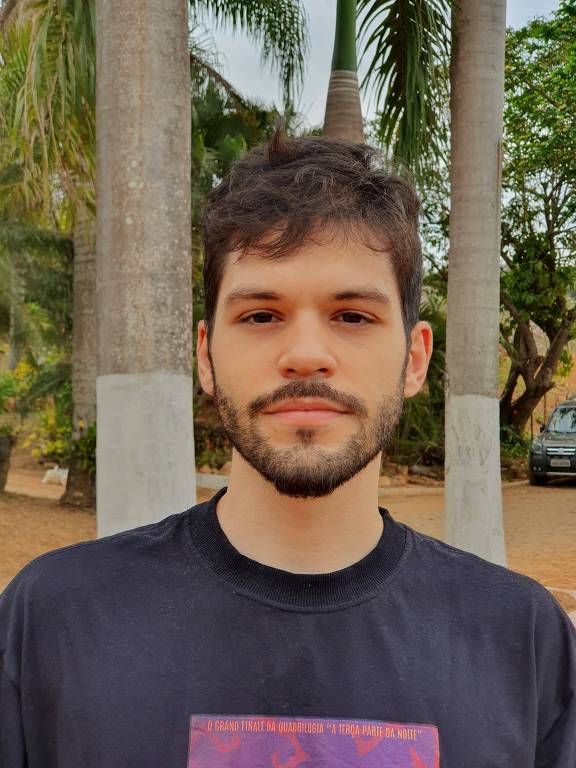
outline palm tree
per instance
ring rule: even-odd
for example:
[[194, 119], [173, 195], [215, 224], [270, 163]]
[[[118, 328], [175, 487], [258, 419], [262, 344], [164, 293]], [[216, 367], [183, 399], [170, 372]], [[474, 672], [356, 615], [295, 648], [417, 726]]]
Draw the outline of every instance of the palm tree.
[[356, 0], [337, 0], [335, 39], [330, 80], [328, 89], [324, 127], [324, 135], [332, 137], [343, 138], [358, 142], [364, 142], [363, 123], [357, 72], [356, 41]]
[[195, 499], [195, 468], [192, 423], [192, 333], [190, 156], [190, 76], [187, 9], [184, 0], [167, 0], [153, 12], [135, 16], [132, 7], [112, 0], [98, 0], [96, 8], [97, 44], [97, 283], [98, 339], [97, 517], [99, 535], [107, 535], [156, 520], [188, 507]]
[[[363, 46], [362, 58], [369, 58], [369, 65], [361, 86], [366, 90], [371, 86], [379, 114], [377, 128], [378, 140], [417, 175], [422, 153], [437, 154], [445, 149], [446, 126], [442, 118], [442, 105], [446, 98], [445, 79], [442, 74], [447, 68], [449, 44], [448, 12], [451, 0], [337, 0], [335, 41], [324, 128], [324, 134], [359, 141], [364, 140], [356, 57], [356, 41]], [[357, 16], [359, 23], [356, 35]]]
[[[167, 0], [159, 11], [136, 17], [126, 5], [113, 0], [99, 0], [97, 7], [98, 74], [97, 81], [98, 317], [99, 339], [98, 368], [97, 509], [100, 536], [156, 520], [187, 507], [195, 501], [195, 467], [192, 425], [192, 272], [190, 244], [191, 222], [190, 174], [191, 162], [190, 66], [188, 40], [188, 15], [185, 0]], [[245, 25], [258, 36], [266, 19], [277, 38], [287, 38], [287, 29], [277, 27], [280, 8], [300, 10], [296, 2], [230, 3], [210, 3], [218, 20]], [[292, 78], [295, 50], [284, 44], [279, 48], [281, 71]], [[284, 80], [286, 96], [291, 90]]]
[[[498, 343], [500, 144], [502, 131], [503, 63], [505, 24], [505, 0], [489, 0], [485, 3], [459, 0], [453, 11], [451, 63], [452, 99], [451, 105], [452, 195], [450, 264], [447, 341], [448, 370], [446, 415], [447, 535], [451, 543], [497, 562], [505, 563], [500, 478], [497, 379]], [[380, 112], [377, 136], [398, 160], [409, 166], [417, 178], [433, 157], [447, 159], [446, 76], [450, 54], [448, 16], [451, 0], [359, 0], [359, 39], [364, 42], [363, 56], [372, 56], [363, 86], [372, 83]], [[343, 46], [342, 23], [345, 5], [339, 3], [337, 45]], [[331, 110], [343, 112], [344, 106], [330, 99]], [[350, 119], [347, 136], [351, 137], [355, 129]], [[354, 56], [347, 48], [350, 67]]]
[[451, 67], [451, 199], [447, 331], [446, 446], [446, 534], [452, 544], [500, 564], [505, 564], [500, 474], [498, 372], [499, 313], [500, 197], [500, 180], [504, 78], [505, 0], [458, 0], [453, 12], [453, 45]]

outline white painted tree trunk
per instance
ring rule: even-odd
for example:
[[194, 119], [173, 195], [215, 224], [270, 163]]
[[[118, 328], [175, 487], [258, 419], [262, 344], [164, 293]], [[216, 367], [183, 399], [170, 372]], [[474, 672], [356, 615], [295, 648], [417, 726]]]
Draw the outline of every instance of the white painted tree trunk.
[[499, 320], [500, 196], [502, 121], [504, 81], [505, 0], [459, 0], [453, 11], [452, 91], [451, 108], [452, 127], [450, 243], [447, 324], [446, 454], [446, 536], [449, 543], [499, 564], [506, 564], [502, 516], [500, 464], [498, 376]]
[[143, 525], [184, 510], [196, 501], [192, 409], [192, 324], [190, 158], [190, 89], [187, 0], [120, 2], [116, 0], [97, 0], [97, 261], [97, 285], [99, 345], [97, 391], [97, 515], [99, 536]]

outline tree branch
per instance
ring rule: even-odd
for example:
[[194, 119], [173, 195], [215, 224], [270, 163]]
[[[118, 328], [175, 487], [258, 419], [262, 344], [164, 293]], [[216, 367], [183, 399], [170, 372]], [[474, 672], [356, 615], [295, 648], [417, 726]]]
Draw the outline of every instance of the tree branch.
[[512, 269], [514, 265], [513, 259], [510, 258], [506, 253], [504, 249], [502, 249], [501, 253], [501, 257], [506, 264], [510, 269]]
[[535, 379], [537, 384], [541, 386], [547, 386], [552, 379], [556, 371], [560, 358], [561, 354], [567, 343], [573, 326], [576, 321], [576, 307], [573, 307], [567, 314], [554, 338], [551, 343], [545, 356]]
[[528, 349], [529, 357], [534, 360], [538, 357], [538, 352], [534, 338], [527, 322], [522, 317], [519, 311], [511, 300], [503, 291], [501, 294], [501, 303], [508, 311], [512, 316], [516, 322]]
[[228, 80], [224, 77], [212, 66], [193, 53], [190, 53], [190, 65], [203, 71], [213, 80], [243, 109], [248, 109], [248, 105]]
[[503, 324], [500, 324], [501, 343], [513, 364], [516, 359], [516, 351], [513, 345], [505, 334], [505, 330]]

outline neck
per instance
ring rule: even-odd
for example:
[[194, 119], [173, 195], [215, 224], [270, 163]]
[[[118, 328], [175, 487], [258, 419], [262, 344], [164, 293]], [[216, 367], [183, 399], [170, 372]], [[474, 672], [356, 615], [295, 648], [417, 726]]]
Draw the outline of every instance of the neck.
[[281, 495], [234, 450], [228, 490], [217, 503], [217, 517], [222, 530], [232, 545], [243, 555], [262, 564], [295, 573], [327, 573], [346, 568], [366, 556], [377, 544], [382, 534], [382, 519], [378, 509], [378, 482], [380, 456], [376, 457], [366, 468], [326, 497], [310, 499], [297, 499]]

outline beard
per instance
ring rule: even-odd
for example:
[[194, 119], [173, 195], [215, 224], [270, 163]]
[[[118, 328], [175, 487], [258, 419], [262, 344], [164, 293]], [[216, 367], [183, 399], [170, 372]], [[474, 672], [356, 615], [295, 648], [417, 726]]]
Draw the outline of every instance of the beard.
[[[327, 496], [362, 470], [386, 447], [393, 435], [399, 422], [402, 410], [406, 359], [396, 390], [380, 402], [373, 417], [358, 397], [335, 391], [323, 381], [291, 381], [271, 394], [260, 396], [246, 406], [240, 408], [218, 387], [213, 364], [211, 365], [214, 384], [214, 402], [225, 433], [238, 453], [282, 495], [297, 498], [317, 498]], [[359, 427], [341, 447], [331, 450], [314, 443], [318, 428], [308, 427], [295, 429], [296, 443], [290, 447], [280, 448], [274, 447], [258, 428], [257, 419], [259, 413], [280, 401], [303, 397], [322, 398], [342, 406], [359, 421]]]

